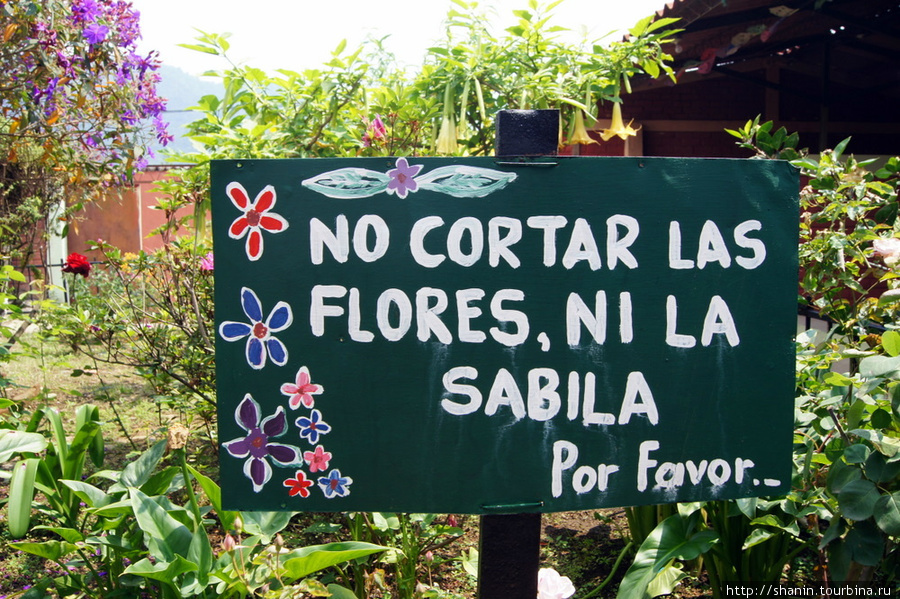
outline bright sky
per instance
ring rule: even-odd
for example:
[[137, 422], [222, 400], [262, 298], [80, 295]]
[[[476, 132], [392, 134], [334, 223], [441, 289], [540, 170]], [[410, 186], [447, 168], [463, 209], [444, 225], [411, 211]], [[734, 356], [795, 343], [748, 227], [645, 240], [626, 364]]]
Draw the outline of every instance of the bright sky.
[[[281, 68], [299, 71], [320, 66], [342, 39], [347, 39], [350, 48], [354, 48], [368, 36], [379, 37], [390, 35], [384, 45], [404, 63], [415, 67], [421, 63], [426, 48], [441, 40], [444, 34], [442, 23], [450, 7], [459, 8], [448, 0], [250, 0], [132, 0], [133, 7], [140, 12], [143, 37], [140, 51], [158, 50], [164, 62], [198, 76], [206, 70], [227, 68], [227, 64], [217, 57], [177, 47], [181, 43], [193, 43], [199, 29], [212, 33], [231, 33], [229, 55], [237, 62], [270, 70]], [[666, 0], [564, 0], [554, 11], [553, 23], [576, 31], [572, 41], [579, 41], [585, 29], [590, 40], [603, 38], [612, 31], [628, 29], [640, 19], [663, 7]], [[510, 11], [528, 8], [528, 0], [483, 0], [479, 5], [495, 8], [499, 28], [513, 25], [515, 18]]]

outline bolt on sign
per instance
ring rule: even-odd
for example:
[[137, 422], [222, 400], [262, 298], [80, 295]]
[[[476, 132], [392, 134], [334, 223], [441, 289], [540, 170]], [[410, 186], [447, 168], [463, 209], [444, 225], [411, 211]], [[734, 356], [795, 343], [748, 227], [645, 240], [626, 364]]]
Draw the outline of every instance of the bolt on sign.
[[791, 468], [798, 233], [798, 174], [785, 162], [720, 159], [560, 157], [538, 165], [487, 158], [452, 159], [404, 158], [213, 161], [212, 168], [217, 380], [223, 501], [228, 509], [484, 513], [570, 510], [780, 494], [788, 491]]

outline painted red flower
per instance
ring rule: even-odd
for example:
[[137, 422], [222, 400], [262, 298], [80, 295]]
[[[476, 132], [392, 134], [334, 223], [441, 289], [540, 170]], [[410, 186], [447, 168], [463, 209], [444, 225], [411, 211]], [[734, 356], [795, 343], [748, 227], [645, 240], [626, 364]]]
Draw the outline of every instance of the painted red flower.
[[283, 480], [283, 485], [289, 488], [289, 495], [292, 496], [300, 495], [300, 497], [305, 498], [311, 494], [308, 488], [314, 485], [314, 481], [306, 479], [306, 473], [299, 469], [296, 473], [295, 478]]
[[230, 182], [226, 188], [226, 193], [234, 204], [243, 214], [234, 221], [229, 228], [229, 237], [233, 239], [241, 239], [246, 236], [246, 252], [249, 259], [256, 262], [263, 254], [263, 240], [262, 231], [273, 233], [282, 232], [288, 228], [288, 222], [282, 216], [270, 211], [276, 203], [276, 193], [273, 186], [268, 185], [261, 190], [251, 203], [246, 189], [239, 182]]
[[62, 268], [63, 272], [80, 275], [86, 278], [88, 277], [92, 267], [87, 257], [73, 252], [66, 258], [66, 263]]

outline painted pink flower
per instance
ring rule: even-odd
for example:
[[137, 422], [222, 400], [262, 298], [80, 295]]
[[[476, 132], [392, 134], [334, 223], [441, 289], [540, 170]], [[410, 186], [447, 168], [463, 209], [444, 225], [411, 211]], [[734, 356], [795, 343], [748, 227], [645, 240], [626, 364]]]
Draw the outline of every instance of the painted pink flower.
[[314, 452], [308, 451], [303, 453], [303, 458], [309, 466], [309, 470], [313, 473], [321, 471], [324, 472], [328, 467], [330, 461], [333, 457], [331, 453], [324, 450], [323, 446], [317, 446]]
[[298, 409], [302, 403], [306, 407], [311, 409], [314, 405], [314, 400], [313, 395], [318, 395], [324, 392], [324, 388], [320, 385], [312, 383], [307, 367], [303, 366], [298, 370], [294, 384], [286, 383], [281, 386], [281, 393], [289, 397], [289, 406], [293, 409]]
[[249, 259], [256, 262], [263, 254], [263, 240], [262, 231], [273, 233], [280, 233], [288, 228], [288, 222], [281, 216], [270, 211], [276, 203], [276, 193], [274, 187], [270, 185], [263, 188], [251, 203], [246, 189], [239, 182], [230, 182], [226, 188], [226, 193], [234, 204], [243, 214], [234, 221], [229, 229], [229, 237], [233, 239], [241, 239], [246, 236], [246, 252]]
[[422, 165], [409, 165], [406, 159], [402, 157], [397, 159], [396, 164], [396, 168], [390, 170], [386, 173], [391, 179], [387, 186], [387, 193], [391, 194], [395, 193], [399, 198], [404, 199], [409, 192], [416, 192], [418, 189], [418, 184], [414, 178], [424, 166]]

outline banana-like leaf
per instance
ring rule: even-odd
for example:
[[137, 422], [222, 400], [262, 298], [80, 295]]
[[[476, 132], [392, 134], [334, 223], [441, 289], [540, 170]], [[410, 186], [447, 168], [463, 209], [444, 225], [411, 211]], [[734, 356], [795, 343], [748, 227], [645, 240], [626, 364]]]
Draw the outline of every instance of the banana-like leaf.
[[36, 473], [40, 462], [39, 458], [29, 458], [18, 462], [14, 465], [9, 487], [8, 514], [8, 523], [10, 535], [14, 538], [20, 538], [28, 532], [30, 526], [31, 508], [34, 495]]

